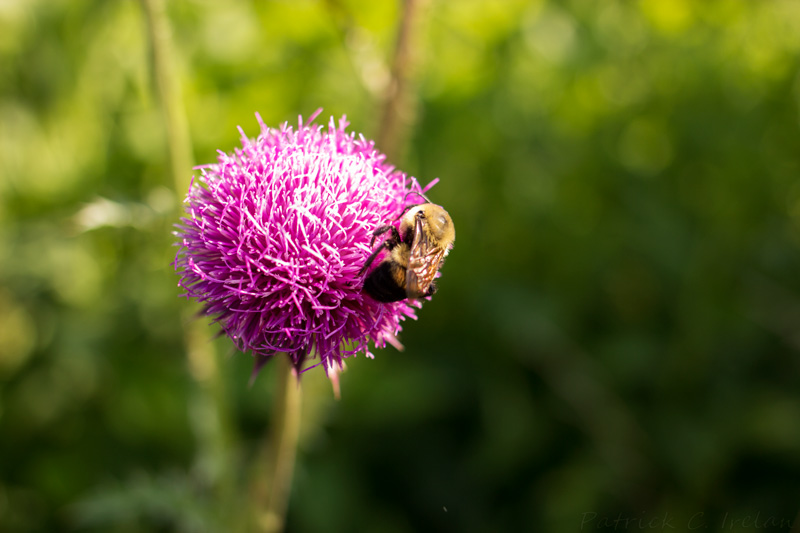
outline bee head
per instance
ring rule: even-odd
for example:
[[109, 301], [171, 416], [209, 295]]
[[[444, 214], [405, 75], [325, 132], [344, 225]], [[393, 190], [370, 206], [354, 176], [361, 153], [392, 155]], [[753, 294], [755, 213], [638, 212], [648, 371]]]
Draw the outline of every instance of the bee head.
[[449, 246], [455, 240], [455, 232], [453, 223], [451, 217], [441, 206], [431, 203], [425, 203], [411, 208], [404, 217], [404, 222], [412, 227], [416, 223], [416, 219], [420, 219], [430, 236], [445, 246]]

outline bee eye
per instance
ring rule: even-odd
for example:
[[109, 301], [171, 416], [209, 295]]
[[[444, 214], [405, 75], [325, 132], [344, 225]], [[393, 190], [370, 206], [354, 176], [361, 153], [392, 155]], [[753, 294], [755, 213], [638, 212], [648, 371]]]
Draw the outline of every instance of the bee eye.
[[424, 219], [425, 217], [425, 215], [423, 211], [421, 210], [417, 212], [416, 215], [417, 218]]

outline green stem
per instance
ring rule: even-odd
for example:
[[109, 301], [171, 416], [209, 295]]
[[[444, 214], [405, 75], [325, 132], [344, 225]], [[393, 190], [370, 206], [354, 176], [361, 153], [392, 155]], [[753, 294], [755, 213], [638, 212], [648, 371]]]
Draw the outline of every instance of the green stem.
[[182, 101], [180, 87], [172, 51], [170, 27], [163, 0], [142, 0], [147, 21], [152, 57], [152, 67], [158, 91], [168, 143], [174, 186], [177, 194], [182, 197], [188, 188], [193, 158], [187, 118]]
[[[184, 329], [183, 334], [189, 369], [199, 388], [190, 402], [189, 409], [193, 427], [199, 443], [198, 466], [203, 477], [213, 483], [226, 478], [225, 473], [229, 447], [224, 416], [224, 389], [216, 357], [207, 327], [201, 322], [193, 318], [197, 311], [188, 309], [183, 317]], [[169, 22], [163, 0], [142, 0], [151, 48], [153, 75], [155, 79], [167, 139], [173, 184], [177, 197], [182, 198], [188, 188], [192, 165], [192, 151], [187, 119], [181, 96], [179, 80], [173, 59]]]
[[407, 133], [415, 119], [416, 103], [416, 93], [413, 86], [414, 73], [416, 65], [418, 44], [419, 21], [427, 0], [404, 0], [402, 13], [391, 66], [391, 78], [384, 96], [383, 109], [376, 144], [386, 154], [390, 161], [397, 161], [402, 155]]
[[266, 450], [268, 459], [266, 476], [257, 478], [254, 493], [255, 501], [263, 501], [265, 505], [257, 517], [258, 531], [265, 533], [283, 532], [288, 504], [300, 431], [301, 409], [301, 386], [296, 372], [293, 368], [289, 357], [285, 354], [278, 354], [276, 364], [277, 390], [273, 405], [273, 430], [268, 441]]

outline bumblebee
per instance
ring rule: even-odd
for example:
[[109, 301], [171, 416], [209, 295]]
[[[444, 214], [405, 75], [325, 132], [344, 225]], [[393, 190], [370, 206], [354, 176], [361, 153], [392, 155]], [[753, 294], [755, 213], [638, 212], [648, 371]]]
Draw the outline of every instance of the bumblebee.
[[371, 247], [379, 236], [389, 232], [391, 236], [375, 248], [358, 274], [362, 276], [383, 250], [388, 250], [388, 253], [367, 276], [363, 285], [363, 290], [378, 302], [396, 302], [407, 298], [416, 299], [432, 295], [437, 290], [433, 280], [455, 240], [455, 231], [451, 217], [442, 207], [431, 203], [408, 206], [400, 216], [399, 230], [393, 225], [380, 226], [373, 234]]

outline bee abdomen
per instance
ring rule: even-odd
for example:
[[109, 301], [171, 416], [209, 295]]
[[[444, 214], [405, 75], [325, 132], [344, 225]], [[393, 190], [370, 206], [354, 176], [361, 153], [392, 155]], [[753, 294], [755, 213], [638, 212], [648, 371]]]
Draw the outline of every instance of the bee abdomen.
[[363, 290], [377, 301], [386, 303], [399, 301], [407, 298], [403, 280], [397, 280], [395, 276], [404, 277], [402, 272], [395, 272], [392, 270], [402, 268], [387, 261], [383, 261], [367, 277], [364, 283]]

